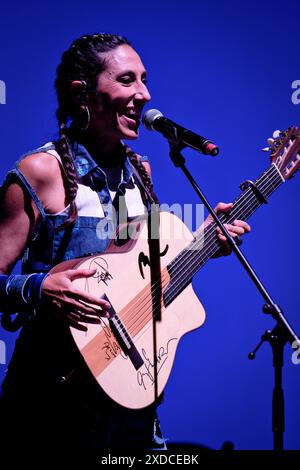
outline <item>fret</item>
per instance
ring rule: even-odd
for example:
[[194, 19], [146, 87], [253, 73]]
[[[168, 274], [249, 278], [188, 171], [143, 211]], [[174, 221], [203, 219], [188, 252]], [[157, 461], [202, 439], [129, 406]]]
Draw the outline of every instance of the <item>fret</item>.
[[[170, 282], [164, 293], [164, 297], [165, 305], [170, 304], [174, 299], [191, 281], [193, 277], [199, 270], [220, 248], [220, 243], [216, 233], [216, 224], [212, 221], [204, 230], [204, 245], [203, 242], [203, 234], [198, 234], [191, 244], [177, 256], [167, 267], [170, 275]], [[247, 220], [263, 203], [262, 199], [250, 186], [233, 201], [233, 207], [228, 214], [223, 213], [219, 217], [222, 223], [231, 223], [237, 219]], [[270, 167], [253, 183], [266, 200], [284, 181], [280, 173], [275, 164], [271, 164]]]

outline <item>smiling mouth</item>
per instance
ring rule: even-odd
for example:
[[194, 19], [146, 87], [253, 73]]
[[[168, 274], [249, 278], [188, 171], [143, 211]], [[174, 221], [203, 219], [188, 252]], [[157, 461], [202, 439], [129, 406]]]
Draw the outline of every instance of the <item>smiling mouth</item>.
[[140, 124], [140, 115], [127, 112], [129, 113], [123, 113], [122, 116], [124, 116], [127, 121], [131, 124], [133, 124], [138, 127]]

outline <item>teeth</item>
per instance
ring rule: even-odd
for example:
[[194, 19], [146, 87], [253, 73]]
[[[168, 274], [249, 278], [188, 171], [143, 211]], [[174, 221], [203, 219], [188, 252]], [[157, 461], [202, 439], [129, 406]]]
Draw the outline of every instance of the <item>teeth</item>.
[[137, 114], [133, 111], [129, 111], [129, 112], [124, 113], [125, 115], [131, 118], [131, 117], [135, 119], [139, 119], [139, 115]]

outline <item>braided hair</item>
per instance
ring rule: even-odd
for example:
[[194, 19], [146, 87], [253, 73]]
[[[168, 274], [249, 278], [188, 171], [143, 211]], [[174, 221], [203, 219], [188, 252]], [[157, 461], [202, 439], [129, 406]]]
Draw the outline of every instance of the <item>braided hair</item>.
[[[90, 35], [86, 35], [77, 39], [71, 44], [70, 48], [63, 53], [61, 62], [57, 68], [57, 74], [55, 82], [58, 104], [56, 115], [58, 121], [59, 133], [59, 138], [55, 143], [56, 149], [61, 158], [67, 179], [67, 193], [70, 206], [68, 218], [65, 223], [60, 226], [59, 229], [67, 227], [73, 224], [77, 217], [77, 209], [75, 201], [78, 189], [78, 180], [70, 138], [71, 132], [68, 123], [70, 118], [75, 125], [81, 118], [81, 111], [79, 105], [75, 103], [72, 98], [70, 84], [76, 80], [83, 82], [85, 92], [95, 91], [97, 86], [97, 76], [105, 69], [106, 63], [106, 59], [104, 53], [108, 52], [122, 45], [131, 45], [125, 37], [113, 34], [99, 33]], [[138, 172], [144, 185], [155, 201], [158, 200], [153, 192], [151, 179], [146, 170], [143, 164], [139, 161], [138, 157], [129, 147], [125, 146], [127, 155], [131, 162]]]
[[151, 203], [159, 204], [158, 199], [153, 189], [153, 185], [152, 180], [149, 174], [141, 160], [138, 156], [130, 147], [126, 145], [125, 150], [127, 156], [139, 175], [146, 190], [146, 194], [145, 196], [149, 204], [153, 204]]

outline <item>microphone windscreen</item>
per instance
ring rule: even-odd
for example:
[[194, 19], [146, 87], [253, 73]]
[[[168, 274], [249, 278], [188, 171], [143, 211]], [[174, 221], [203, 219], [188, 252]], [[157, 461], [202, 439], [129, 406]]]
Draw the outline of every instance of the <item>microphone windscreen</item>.
[[154, 121], [158, 118], [163, 117], [163, 115], [159, 110], [155, 109], [151, 109], [147, 111], [146, 112], [143, 116], [142, 121], [143, 125], [149, 130], [154, 130], [152, 126], [153, 126]]

